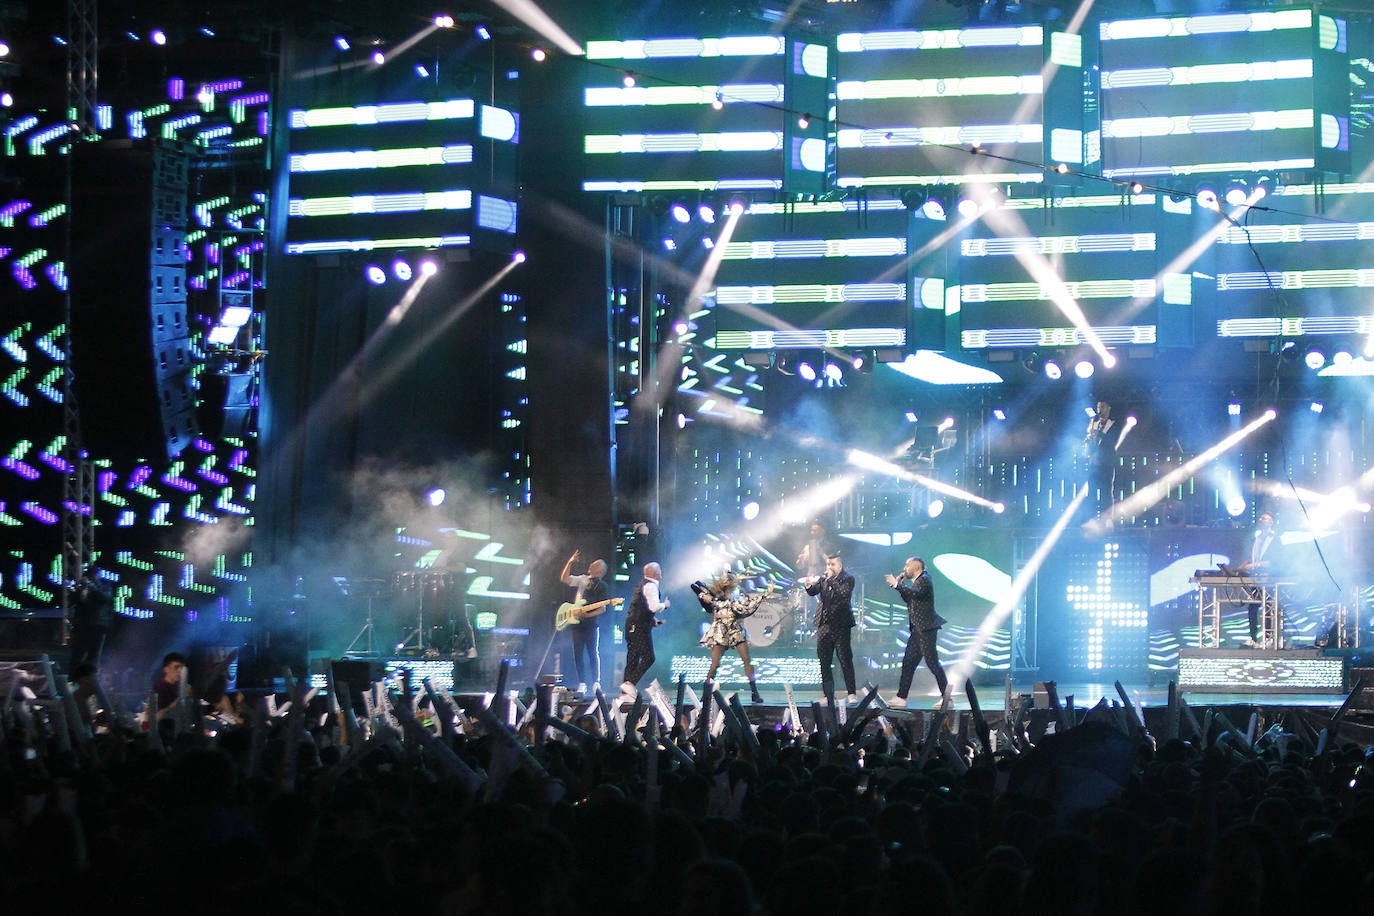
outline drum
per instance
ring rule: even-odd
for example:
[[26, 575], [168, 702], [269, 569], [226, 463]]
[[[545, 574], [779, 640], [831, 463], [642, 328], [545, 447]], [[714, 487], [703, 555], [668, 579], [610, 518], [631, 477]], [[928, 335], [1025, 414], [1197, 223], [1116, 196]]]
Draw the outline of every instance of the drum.
[[754, 646], [765, 647], [771, 645], [783, 635], [785, 629], [783, 625], [787, 617], [785, 609], [776, 602], [764, 602], [754, 614], [741, 620], [741, 625], [748, 637], [749, 643]]

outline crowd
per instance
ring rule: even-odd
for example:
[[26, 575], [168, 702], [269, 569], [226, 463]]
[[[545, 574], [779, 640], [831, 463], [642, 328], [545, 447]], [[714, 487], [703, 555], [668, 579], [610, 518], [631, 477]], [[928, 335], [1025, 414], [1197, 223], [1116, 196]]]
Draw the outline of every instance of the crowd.
[[[1103, 717], [1032, 740], [1014, 721], [964, 741], [941, 713], [874, 709], [843, 726], [830, 714], [825, 728], [752, 727], [741, 706], [715, 735], [666, 725], [648, 705], [637, 705], [623, 723], [581, 708], [508, 726], [504, 707], [455, 709], [445, 695], [402, 687], [373, 692], [360, 712], [304, 692], [237, 706], [238, 724], [210, 718], [179, 728], [137, 730], [113, 719], [67, 744], [45, 730], [41, 707], [27, 720], [6, 704], [0, 761], [0, 887], [6, 899], [116, 912], [156, 906], [193, 912], [519, 914], [835, 914], [1266, 914], [1374, 910], [1374, 774], [1360, 745], [1276, 727], [1248, 735], [1212, 715], [1180, 717], [1180, 737], [1150, 736], [1133, 716]], [[1091, 754], [1124, 744], [1127, 753], [1117, 786], [1085, 797], [1077, 793], [1110, 770], [1092, 771]], [[1039, 764], [1072, 736], [1078, 753], [1059, 770]], [[1024, 776], [1033, 765], [1051, 775], [1052, 791]]]

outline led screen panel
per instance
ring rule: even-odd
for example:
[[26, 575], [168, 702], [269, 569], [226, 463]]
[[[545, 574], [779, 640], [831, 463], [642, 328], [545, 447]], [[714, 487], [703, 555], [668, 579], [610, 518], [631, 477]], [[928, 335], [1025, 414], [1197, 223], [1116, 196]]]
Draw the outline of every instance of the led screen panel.
[[[1223, 337], [1284, 337], [1339, 335], [1368, 336], [1374, 328], [1369, 305], [1374, 272], [1374, 184], [1335, 184], [1322, 187], [1320, 197], [1312, 185], [1285, 187], [1234, 221], [1223, 221], [1210, 253], [1217, 335]], [[1212, 223], [1223, 218], [1206, 213]]]
[[756, 349], [824, 347], [855, 348], [904, 346], [907, 337], [909, 288], [907, 261], [907, 226], [911, 216], [899, 200], [786, 205], [754, 204], [741, 216], [722, 256], [714, 290], [716, 327], [715, 346], [720, 349]]
[[960, 345], [966, 349], [1077, 346], [1085, 342], [1085, 323], [1107, 347], [1183, 343], [1191, 341], [1161, 339], [1161, 325], [1190, 334], [1193, 280], [1188, 270], [1177, 259], [1193, 223], [1185, 213], [1172, 212], [1155, 194], [1129, 198], [1068, 198], [1048, 204], [1043, 200], [1013, 200], [974, 223], [960, 240], [952, 277], [958, 293], [948, 297], [959, 313]]
[[[864, 187], [961, 182], [965, 181], [1040, 182], [1048, 153], [1044, 114], [1044, 30], [1038, 26], [840, 34], [837, 40], [836, 165], [838, 187]], [[1060, 160], [1082, 165], [1082, 131], [1063, 137]], [[999, 157], [972, 155], [973, 147], [986, 148]], [[1079, 58], [1069, 53], [1064, 64], [1071, 67]]]
[[512, 238], [518, 226], [516, 201], [478, 177], [489, 174], [481, 158], [492, 140], [507, 146], [519, 141], [519, 119], [515, 113], [463, 97], [296, 110], [289, 111], [289, 190], [286, 253], [297, 254], [394, 249], [465, 247], [481, 229]]
[[1286, 9], [1188, 17], [1123, 20], [1100, 23], [1103, 172], [1110, 177], [1176, 176], [1211, 172], [1313, 169], [1346, 173], [1350, 165], [1348, 75], [1345, 22], [1304, 9]]
[[832, 52], [825, 44], [778, 35], [700, 38], [666, 38], [587, 42], [587, 79], [583, 92], [584, 191], [756, 190], [822, 193], [832, 161], [825, 134]]

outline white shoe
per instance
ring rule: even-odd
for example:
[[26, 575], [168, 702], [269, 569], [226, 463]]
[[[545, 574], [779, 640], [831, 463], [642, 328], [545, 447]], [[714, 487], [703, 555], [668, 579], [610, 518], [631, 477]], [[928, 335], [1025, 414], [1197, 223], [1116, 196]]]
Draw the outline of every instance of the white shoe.
[[1254, 649], [1262, 648], [1262, 644], [1254, 639], [1252, 638], [1248, 638], [1242, 643], [1242, 647]]
[[637, 694], [637, 689], [634, 684], [627, 681], [621, 685], [621, 693], [633, 699]]
[[857, 704], [860, 702], [859, 698], [856, 694], [852, 693], [847, 696], [846, 700], [850, 704]]
[[587, 685], [583, 682], [578, 684], [575, 692], [580, 695], [585, 695], [587, 692]]
[[889, 706], [893, 708], [906, 708], [908, 704], [907, 698], [900, 696], [894, 696], [888, 703]]
[[823, 696], [819, 698], [819, 705], [823, 707], [831, 705], [828, 697]]

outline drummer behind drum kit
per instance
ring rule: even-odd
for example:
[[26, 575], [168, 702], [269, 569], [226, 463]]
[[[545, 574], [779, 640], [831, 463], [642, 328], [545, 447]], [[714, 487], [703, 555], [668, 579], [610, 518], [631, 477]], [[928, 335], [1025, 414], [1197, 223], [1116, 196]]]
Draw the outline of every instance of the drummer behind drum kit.
[[[376, 655], [380, 651], [410, 656], [436, 658], [461, 652], [469, 659], [477, 654], [471, 636], [471, 625], [463, 608], [463, 620], [456, 620], [452, 600], [455, 595], [461, 597], [461, 580], [456, 573], [429, 569], [397, 571], [390, 579], [362, 579], [353, 588], [344, 577], [336, 577], [335, 581], [346, 596], [366, 597], [367, 603], [367, 620], [345, 651], [345, 655]], [[405, 634], [398, 643], [378, 643], [379, 633], [374, 601], [389, 595], [394, 597], [389, 606], [399, 609], [403, 623], [398, 626]]]

